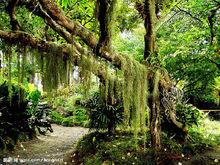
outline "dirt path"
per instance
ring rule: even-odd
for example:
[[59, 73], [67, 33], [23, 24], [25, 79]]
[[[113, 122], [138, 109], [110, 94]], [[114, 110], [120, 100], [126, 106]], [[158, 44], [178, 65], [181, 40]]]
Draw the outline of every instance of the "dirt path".
[[46, 165], [53, 164], [67, 164], [65, 161], [65, 157], [69, 154], [74, 151], [74, 148], [77, 142], [82, 136], [88, 132], [88, 129], [80, 127], [65, 127], [53, 124], [52, 127], [54, 131], [53, 133], [49, 133], [45, 136], [41, 135], [37, 137], [37, 139], [26, 142], [21, 142], [12, 153], [10, 153], [6, 156], [4, 157], [8, 158], [3, 160], [5, 161], [9, 161], [12, 163], [4, 163], [7, 164], [14, 164], [18, 161], [20, 163], [16, 163], [19, 164], [43, 165], [46, 164]]

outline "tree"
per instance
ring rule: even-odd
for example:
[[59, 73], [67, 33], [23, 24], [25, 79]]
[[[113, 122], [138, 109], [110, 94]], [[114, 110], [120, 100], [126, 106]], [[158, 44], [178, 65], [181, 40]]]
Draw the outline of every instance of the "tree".
[[213, 96], [213, 91], [214, 79], [219, 76], [219, 52], [218, 54], [219, 46], [218, 30], [219, 28], [218, 23], [219, 18], [217, 15], [213, 16], [213, 21], [210, 25], [210, 17], [215, 9], [218, 10], [219, 4], [217, 1], [207, 1], [201, 0], [196, 3], [192, 0], [192, 1], [183, 2], [177, 5], [167, 17], [167, 21], [159, 28], [157, 44], [159, 48], [159, 55], [161, 62], [171, 74], [177, 85], [182, 87], [186, 98], [192, 103], [200, 108], [207, 108], [214, 105], [214, 102], [217, 98]]
[[[111, 33], [112, 29], [110, 25], [112, 21], [112, 17], [116, 1], [112, 0], [96, 1], [97, 16], [99, 23], [99, 39], [96, 38], [97, 34], [93, 32], [78, 22], [69, 18], [54, 0], [20, 0], [16, 1], [7, 1], [6, 6], [1, 8], [2, 13], [8, 13], [11, 27], [11, 31], [4, 29], [0, 30], [0, 38], [9, 45], [16, 45], [19, 47], [28, 47], [39, 50], [38, 59], [44, 73], [43, 80], [50, 90], [57, 87], [59, 83], [64, 83], [68, 78], [69, 70], [67, 66], [74, 64], [81, 67], [84, 82], [85, 86], [89, 86], [88, 83], [91, 78], [91, 72], [101, 79], [104, 83], [107, 91], [110, 83], [115, 84], [119, 83], [123, 89], [122, 94], [126, 119], [128, 124], [134, 127], [135, 136], [137, 136], [139, 127], [146, 133], [146, 118], [145, 113], [150, 107], [150, 129], [152, 137], [152, 145], [157, 151], [161, 148], [160, 139], [160, 89], [169, 90], [172, 85], [171, 81], [160, 71], [155, 69], [151, 64], [151, 58], [157, 54], [155, 47], [156, 27], [156, 9], [157, 3], [153, 0], [147, 0], [142, 3], [136, 1], [136, 7], [144, 20], [146, 29], [144, 59], [144, 65], [136, 61], [120, 55], [111, 51]], [[45, 28], [51, 27], [48, 31], [41, 33], [46, 34], [39, 37], [27, 33], [27, 28], [23, 28], [27, 22], [19, 23], [16, 12], [18, 10], [22, 10], [19, 12], [33, 14], [36, 16], [35, 20], [42, 20], [46, 22]], [[174, 124], [183, 129], [181, 124], [177, 125], [175, 117], [171, 117]], [[67, 1], [62, 1], [64, 7], [68, 7]], [[122, 72], [122, 76], [116, 72], [119, 68]], [[50, 39], [50, 33], [56, 36]], [[147, 103], [149, 97], [149, 107]], [[62, 41], [63, 44], [57, 44]], [[60, 37], [64, 38], [61, 41]], [[150, 82], [148, 88], [148, 81]], [[36, 35], [36, 32], [32, 32]]]

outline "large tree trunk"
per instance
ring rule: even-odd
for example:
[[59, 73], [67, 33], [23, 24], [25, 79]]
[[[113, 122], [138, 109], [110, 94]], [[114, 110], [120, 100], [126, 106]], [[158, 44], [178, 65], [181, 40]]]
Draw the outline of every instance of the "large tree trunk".
[[[150, 127], [151, 139], [152, 147], [158, 152], [161, 148], [161, 142], [160, 138], [161, 134], [160, 121], [160, 107], [159, 102], [160, 104], [159, 97], [159, 88], [158, 83], [159, 85], [159, 80], [154, 79], [156, 80], [152, 83], [150, 83], [153, 94], [151, 102], [152, 105], [149, 105], [150, 109]], [[156, 15], [155, 4], [155, 0], [145, 0], [145, 15], [144, 19], [145, 23], [144, 23], [146, 31], [145, 40], [144, 58], [147, 65], [150, 65], [150, 55], [154, 53], [155, 53], [155, 29]], [[159, 76], [159, 73], [155, 73], [155, 77]]]
[[113, 13], [115, 8], [116, 0], [97, 0], [96, 5], [96, 12], [100, 27], [100, 35], [98, 43], [95, 50], [96, 56], [97, 54], [99, 57], [103, 50], [109, 52], [111, 52], [111, 45], [112, 27]]
[[144, 20], [144, 25], [146, 30], [145, 41], [144, 58], [147, 61], [145, 62], [149, 62], [149, 58], [151, 54], [155, 52], [155, 27], [156, 15], [155, 4], [155, 0], [145, 0], [145, 12], [146, 12]]

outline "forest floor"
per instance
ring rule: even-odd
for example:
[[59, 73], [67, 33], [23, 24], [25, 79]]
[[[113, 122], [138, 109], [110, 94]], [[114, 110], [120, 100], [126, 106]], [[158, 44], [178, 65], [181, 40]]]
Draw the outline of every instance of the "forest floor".
[[45, 164], [43, 165], [58, 164], [67, 164], [67, 162], [65, 162], [65, 157], [71, 154], [74, 150], [76, 144], [80, 138], [88, 132], [88, 128], [76, 127], [64, 127], [59, 125], [53, 124], [52, 123], [52, 127], [54, 131], [53, 133], [49, 133], [46, 135], [41, 135], [36, 138], [36, 139], [29, 141], [25, 142], [21, 142], [19, 143], [14, 151], [9, 153], [5, 155], [3, 161], [10, 161], [10, 163], [3, 163], [6, 164], [15, 164], [17, 160], [19, 163], [18, 164], [23, 164], [40, 165]]
[[199, 153], [196, 155], [195, 155], [188, 160], [182, 161], [182, 165], [220, 165], [220, 146], [217, 147], [209, 151], [207, 151], [204, 153]]

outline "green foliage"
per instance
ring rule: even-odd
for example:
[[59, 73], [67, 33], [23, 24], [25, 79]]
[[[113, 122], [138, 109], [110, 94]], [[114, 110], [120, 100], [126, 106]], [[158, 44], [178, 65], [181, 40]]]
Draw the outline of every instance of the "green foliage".
[[62, 114], [56, 110], [53, 110], [51, 113], [52, 122], [58, 124], [66, 126], [80, 126], [87, 127], [88, 125], [88, 118], [87, 111], [83, 108], [79, 107], [75, 107], [72, 111], [67, 111], [66, 114]]
[[8, 88], [9, 84], [5, 81], [4, 83], [0, 85], [0, 138], [1, 144], [3, 148], [0, 148], [4, 150], [5, 148], [9, 149], [13, 149], [15, 144], [16, 144], [19, 139], [19, 135], [23, 133], [25, 133], [27, 137], [32, 138], [32, 135], [33, 137], [35, 131], [30, 127], [29, 119], [30, 117], [27, 110], [27, 101], [24, 97], [21, 101], [19, 98], [19, 93], [21, 89], [25, 95], [25, 93], [24, 89], [13, 84], [11, 84], [11, 95], [9, 98], [9, 93]]
[[[132, 132], [127, 132], [123, 130], [117, 130], [113, 136], [106, 133], [100, 132], [93, 132], [85, 136], [81, 139], [77, 145], [76, 150], [73, 154], [72, 159], [77, 165], [82, 163], [87, 165], [94, 164], [94, 163], [98, 165], [105, 164], [141, 164], [145, 165], [148, 164], [155, 164], [153, 157], [153, 151], [148, 143], [145, 149], [143, 145], [144, 140], [147, 144], [151, 138], [149, 132], [146, 133], [147, 140], [145, 141], [143, 136], [140, 135], [138, 139], [137, 146]], [[217, 147], [220, 143], [219, 138], [220, 134], [219, 125], [220, 123], [217, 121], [211, 121], [207, 118], [201, 122], [201, 127], [193, 126], [189, 129], [189, 133], [188, 138], [186, 142], [182, 143], [170, 138], [167, 133], [162, 133], [162, 142], [163, 146], [161, 151], [157, 153], [160, 161], [166, 164], [175, 164], [177, 160], [181, 162], [194, 155], [201, 154], [208, 150], [212, 147]]]
[[28, 95], [27, 98], [31, 101], [33, 105], [31, 106], [36, 107], [37, 106], [40, 100], [41, 94], [41, 92], [40, 91], [36, 89], [36, 90], [31, 91]]
[[89, 121], [88, 117], [88, 113], [86, 109], [82, 107], [76, 107], [73, 113], [74, 121], [75, 121], [75, 125], [77, 125], [87, 127], [88, 125], [88, 119]]
[[[104, 133], [97, 132], [93, 132], [83, 137], [83, 138], [78, 144], [76, 148], [75, 156], [74, 161], [78, 164], [82, 163], [90, 165], [96, 163], [94, 164], [100, 165], [104, 163], [115, 164], [133, 164], [131, 163], [140, 164], [146, 164], [147, 161], [149, 165], [154, 163], [149, 159], [152, 159], [152, 153], [151, 149], [144, 150], [141, 145], [137, 148], [135, 141], [132, 137], [134, 137], [132, 133], [121, 132], [123, 133], [117, 132], [116, 136], [109, 136], [108, 134]], [[140, 138], [138, 144], [143, 144], [143, 140], [144, 139]]]
[[117, 4], [116, 16], [116, 20], [115, 25], [116, 23], [116, 28], [118, 28], [120, 32], [129, 31], [133, 31], [139, 24], [142, 21], [139, 14], [136, 10], [131, 2], [132, 1], [128, 1], [122, 0], [124, 1], [118, 1]]
[[145, 32], [143, 27], [141, 26], [143, 25], [140, 25], [137, 27], [132, 31], [124, 31], [120, 33], [116, 36], [113, 39], [113, 47], [116, 52], [127, 55], [128, 56], [135, 59], [140, 62], [143, 60], [144, 46], [144, 40], [143, 36]]
[[[201, 0], [195, 2], [194, 0], [190, 0], [188, 1], [183, 1], [177, 4], [164, 18], [165, 21], [163, 22], [161, 27], [164, 27], [158, 29], [157, 37], [158, 53], [160, 59], [162, 63], [177, 83], [181, 82], [186, 98], [190, 98], [189, 102], [193, 104], [202, 108], [207, 108], [214, 104], [216, 97], [212, 95], [214, 80], [219, 74], [219, 70], [217, 66], [219, 57], [218, 52], [218, 41], [217, 37], [214, 38], [214, 42], [211, 45], [210, 40], [210, 29], [208, 19], [210, 12], [218, 3], [210, 0], [205, 1]], [[216, 35], [220, 33], [217, 30], [219, 17], [216, 15], [214, 19], [214, 32]]]
[[218, 98], [215, 100], [215, 101], [218, 107], [220, 104], [220, 77], [216, 77], [215, 80], [215, 82], [213, 86], [214, 87], [213, 92], [214, 97]]
[[161, 138], [162, 140], [163, 147], [166, 152], [173, 154], [177, 153], [181, 153], [182, 151], [182, 145], [173, 139], [170, 139], [170, 136], [164, 132], [163, 132], [161, 136], [163, 137]]
[[77, 21], [90, 30], [91, 30], [98, 33], [98, 24], [94, 14], [95, 12], [95, 7], [96, 1], [86, 0], [79, 0], [81, 1], [75, 0], [57, 0], [58, 4], [60, 4], [63, 8], [66, 15], [67, 16], [72, 19]]
[[199, 126], [199, 122], [200, 123], [202, 118], [203, 118], [202, 112], [198, 109], [192, 105], [190, 104], [181, 103], [177, 103], [176, 108], [176, 114], [178, 121], [179, 121], [185, 125], [186, 126], [192, 126], [194, 125]]
[[189, 134], [191, 138], [192, 139], [188, 142], [188, 146], [190, 146], [193, 152], [201, 153], [201, 151], [203, 151], [207, 149], [213, 148], [219, 145], [220, 145], [220, 138], [219, 140], [220, 134], [220, 125], [219, 121], [213, 121], [208, 118], [206, 118], [201, 122], [200, 127], [198, 127], [194, 126], [189, 129]]
[[85, 106], [90, 109], [89, 114], [89, 126], [91, 129], [102, 130], [106, 130], [106, 129], [110, 132], [114, 131], [117, 125], [121, 124], [123, 121], [123, 109], [121, 105], [120, 104], [112, 105], [106, 102], [105, 102], [104, 98], [101, 97], [99, 93], [94, 93], [92, 97], [87, 101], [86, 100]]
[[59, 112], [53, 111], [51, 113], [52, 118], [52, 122], [56, 123], [57, 124], [62, 124], [63, 122], [63, 117]]
[[69, 0], [61, 0], [62, 7], [67, 8], [68, 4], [70, 3]]
[[82, 101], [82, 97], [81, 96], [74, 93], [74, 96], [73, 94], [73, 90], [70, 88], [61, 88], [63, 89], [58, 89], [56, 93], [54, 93], [53, 98], [56, 98], [50, 101], [53, 106], [53, 111], [51, 112], [52, 122], [63, 125], [68, 126], [88, 126], [88, 114], [87, 110], [83, 107], [76, 105], [76, 101], [80, 102], [81, 99]]

